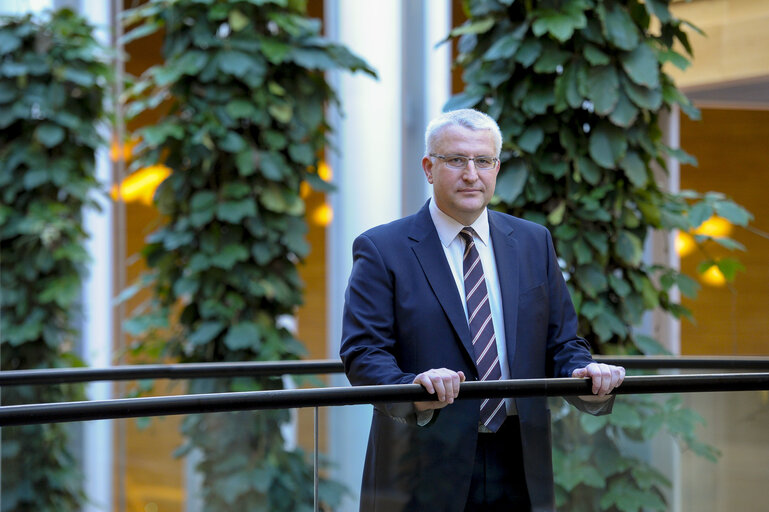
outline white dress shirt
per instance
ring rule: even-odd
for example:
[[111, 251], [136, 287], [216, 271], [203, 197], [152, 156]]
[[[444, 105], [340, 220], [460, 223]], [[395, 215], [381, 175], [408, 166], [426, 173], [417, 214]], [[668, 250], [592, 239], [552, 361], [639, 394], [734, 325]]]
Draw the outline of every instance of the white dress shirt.
[[[488, 211], [486, 209], [471, 226], [475, 232], [474, 239], [482, 264], [485, 278], [494, 329], [502, 379], [510, 379], [510, 373], [507, 356], [507, 347], [505, 342], [504, 315], [498, 273], [489, 228]], [[465, 226], [443, 212], [438, 208], [433, 197], [430, 202], [429, 209], [431, 216], [441, 242], [467, 317], [467, 308], [465, 300], [463, 260], [465, 245], [459, 234]], [[511, 415], [518, 414], [513, 398], [506, 398], [505, 402], [507, 414]]]

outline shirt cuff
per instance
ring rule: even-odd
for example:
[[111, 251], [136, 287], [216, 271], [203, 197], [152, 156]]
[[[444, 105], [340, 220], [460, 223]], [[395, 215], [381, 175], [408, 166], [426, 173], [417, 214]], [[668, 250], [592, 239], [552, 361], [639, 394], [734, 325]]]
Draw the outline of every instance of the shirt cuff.
[[417, 425], [420, 426], [424, 426], [428, 424], [432, 420], [434, 411], [431, 409], [421, 411], [416, 411]]

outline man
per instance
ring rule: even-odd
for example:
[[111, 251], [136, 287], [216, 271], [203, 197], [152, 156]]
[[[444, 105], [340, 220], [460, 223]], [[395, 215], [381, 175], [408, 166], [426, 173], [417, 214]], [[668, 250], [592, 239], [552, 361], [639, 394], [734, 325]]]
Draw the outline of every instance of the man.
[[549, 411], [544, 397], [497, 400], [456, 400], [461, 381], [509, 378], [592, 377], [594, 396], [582, 398], [577, 407], [595, 413], [610, 412], [612, 401], [607, 394], [624, 380], [624, 368], [594, 363], [586, 341], [576, 335], [577, 319], [546, 228], [502, 213], [486, 210], [495, 188], [502, 138], [495, 120], [469, 108], [443, 114], [431, 122], [426, 131], [426, 154], [421, 162], [427, 180], [433, 187], [433, 198], [417, 214], [372, 229], [359, 236], [353, 244], [353, 266], [346, 295], [341, 354], [349, 381], [354, 385], [419, 383], [439, 399], [433, 402], [376, 404], [369, 440], [361, 493], [361, 511], [437, 511], [554, 510]]

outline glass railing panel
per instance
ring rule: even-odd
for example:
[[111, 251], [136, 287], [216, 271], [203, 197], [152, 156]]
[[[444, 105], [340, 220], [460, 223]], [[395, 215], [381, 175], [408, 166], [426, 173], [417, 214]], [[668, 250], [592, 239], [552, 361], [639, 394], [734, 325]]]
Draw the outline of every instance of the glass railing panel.
[[[314, 491], [315, 409], [310, 407], [299, 409], [169, 416], [146, 419], [127, 419], [2, 429], [2, 510], [77, 510], [77, 489], [82, 482], [97, 510], [186, 512], [244, 510], [313, 510]], [[553, 448], [557, 498], [562, 510], [606, 510], [620, 503], [645, 503], [648, 510], [694, 511], [705, 510], [762, 510], [769, 471], [769, 395], [766, 391], [700, 393], [617, 396], [612, 415], [595, 417], [579, 412], [559, 398], [550, 399], [553, 427]], [[357, 509], [362, 470], [372, 411], [371, 405], [319, 408], [320, 510], [345, 512]], [[410, 464], [407, 439], [393, 439], [383, 449], [392, 464]], [[186, 383], [158, 381], [151, 392], [162, 396], [187, 392]], [[452, 448], [444, 445], [440, 455], [453, 464], [472, 464]], [[58, 474], [45, 484], [58, 486], [58, 492], [47, 491], [40, 479], [46, 472]], [[19, 507], [19, 496], [37, 499], [35, 506]], [[69, 434], [66, 444], [48, 441], [61, 433]], [[18, 443], [15, 432], [28, 432], [26, 444]], [[13, 397], [8, 388], [3, 389], [4, 404]], [[18, 390], [31, 401], [31, 390]], [[57, 501], [45, 508], [43, 500]]]

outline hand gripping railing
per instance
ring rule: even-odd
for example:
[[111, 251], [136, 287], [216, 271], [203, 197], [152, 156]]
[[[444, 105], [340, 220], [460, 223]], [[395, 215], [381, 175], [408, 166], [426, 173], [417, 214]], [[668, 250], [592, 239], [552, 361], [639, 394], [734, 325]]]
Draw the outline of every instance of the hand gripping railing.
[[[254, 362], [199, 363], [132, 365], [99, 368], [67, 368], [5, 371], [0, 373], [0, 386], [51, 384], [102, 381], [114, 381], [148, 379], [188, 379], [245, 376], [249, 377], [262, 376], [339, 373], [344, 371], [341, 361], [332, 359], [322, 360]], [[769, 371], [769, 357], [737, 357], [705, 356], [687, 357], [665, 356], [596, 356], [595, 361], [623, 366], [629, 369], [692, 369]]]

